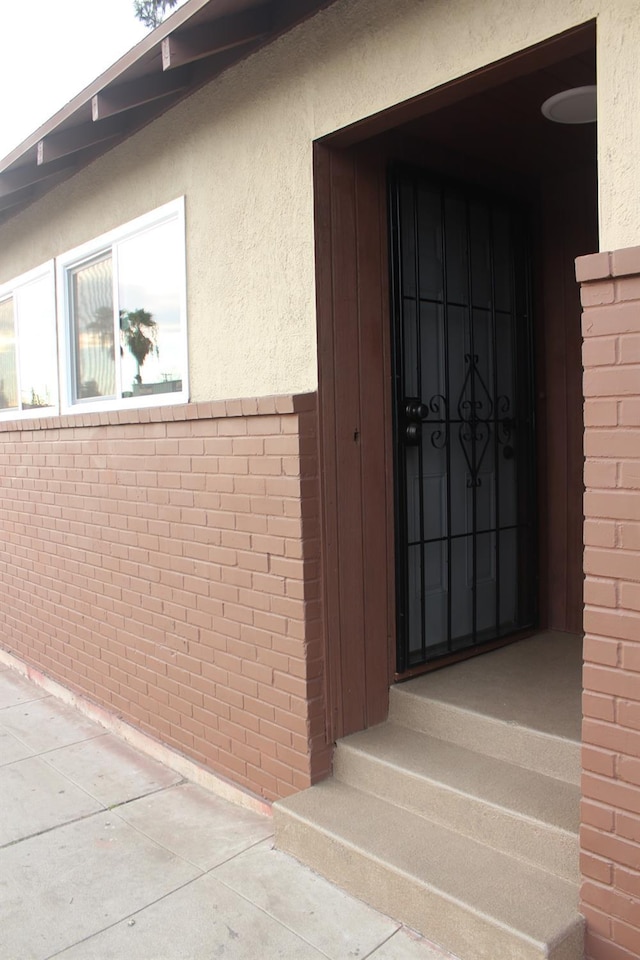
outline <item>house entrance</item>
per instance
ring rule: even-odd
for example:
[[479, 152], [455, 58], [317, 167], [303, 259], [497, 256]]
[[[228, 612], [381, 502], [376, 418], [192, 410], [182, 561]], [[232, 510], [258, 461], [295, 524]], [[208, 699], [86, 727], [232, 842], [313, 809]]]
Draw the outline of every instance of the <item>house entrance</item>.
[[534, 625], [536, 618], [536, 537], [532, 319], [528, 231], [525, 216], [513, 202], [406, 167], [394, 170], [390, 183], [396, 526], [397, 668], [399, 674], [429, 662], [491, 643]]
[[317, 286], [322, 580], [328, 739], [333, 740], [387, 719], [390, 685], [414, 673], [502, 644], [531, 629], [574, 635], [581, 633], [583, 606], [583, 436], [580, 304], [573, 259], [597, 249], [596, 124], [552, 124], [540, 106], [560, 91], [595, 83], [595, 24], [590, 23], [335, 133], [314, 147]]

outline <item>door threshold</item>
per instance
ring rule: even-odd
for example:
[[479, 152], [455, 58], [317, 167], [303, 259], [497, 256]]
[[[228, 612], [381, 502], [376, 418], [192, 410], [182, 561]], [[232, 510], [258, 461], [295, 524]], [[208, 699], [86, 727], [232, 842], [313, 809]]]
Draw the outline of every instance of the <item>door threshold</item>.
[[439, 669], [455, 664], [509, 645], [518, 641], [532, 636], [540, 632], [540, 628], [528, 628], [498, 639], [493, 640], [446, 655], [441, 656], [429, 662], [421, 664], [401, 673], [396, 672], [392, 683], [400, 683]]

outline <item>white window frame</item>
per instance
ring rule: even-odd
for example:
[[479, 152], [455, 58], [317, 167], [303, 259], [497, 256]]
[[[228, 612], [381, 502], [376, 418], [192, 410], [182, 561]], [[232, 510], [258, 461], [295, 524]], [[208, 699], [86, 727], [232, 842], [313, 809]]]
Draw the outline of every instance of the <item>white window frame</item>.
[[[186, 274], [185, 198], [181, 197], [71, 250], [56, 258], [57, 280], [60, 401], [62, 414], [97, 411], [107, 411], [181, 404], [187, 403], [189, 399]], [[73, 317], [71, 308], [70, 279], [73, 270], [100, 258], [101, 254], [111, 253], [113, 265], [114, 317], [114, 343], [119, 345], [120, 337], [118, 318], [118, 243], [172, 220], [178, 220], [183, 243], [178, 267], [180, 288], [179, 297], [181, 325], [180, 338], [180, 367], [182, 371], [182, 391], [160, 393], [147, 396], [122, 397], [121, 370], [116, 345], [116, 397], [75, 399], [75, 371]]]
[[51, 312], [51, 319], [56, 337], [56, 352], [57, 348], [56, 305], [55, 275], [54, 259], [24, 273], [0, 286], [0, 301], [13, 298], [14, 304], [14, 324], [16, 348], [15, 354], [17, 385], [18, 408], [0, 409], [0, 420], [32, 419], [59, 415], [59, 387], [58, 364], [57, 359], [53, 366], [55, 373], [54, 381], [52, 385], [53, 396], [51, 405], [29, 409], [22, 409], [20, 376], [21, 378], [20, 359], [21, 350], [27, 346], [20, 342], [20, 312], [15, 298], [20, 289], [42, 279], [48, 279], [50, 284]]

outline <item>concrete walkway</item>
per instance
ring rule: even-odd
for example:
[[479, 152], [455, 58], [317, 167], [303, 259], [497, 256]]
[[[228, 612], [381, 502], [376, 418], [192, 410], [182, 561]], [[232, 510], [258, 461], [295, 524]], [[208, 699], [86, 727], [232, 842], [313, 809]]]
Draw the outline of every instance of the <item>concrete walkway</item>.
[[181, 960], [348, 960], [443, 960], [445, 954], [272, 848], [271, 819], [227, 802], [140, 753], [114, 735], [0, 663], [0, 960]]

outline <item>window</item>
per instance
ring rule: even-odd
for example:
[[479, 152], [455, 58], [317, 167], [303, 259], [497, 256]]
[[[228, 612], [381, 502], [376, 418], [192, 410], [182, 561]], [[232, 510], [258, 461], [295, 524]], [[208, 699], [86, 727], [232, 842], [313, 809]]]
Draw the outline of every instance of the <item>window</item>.
[[184, 221], [184, 202], [182, 198], [60, 257], [58, 262], [59, 314], [61, 353], [61, 379], [64, 385], [63, 407], [68, 410], [84, 405], [105, 409], [184, 402], [188, 399], [187, 368]]
[[38, 416], [58, 406], [54, 272], [53, 261], [0, 287], [0, 418], [5, 419], [26, 416]]

